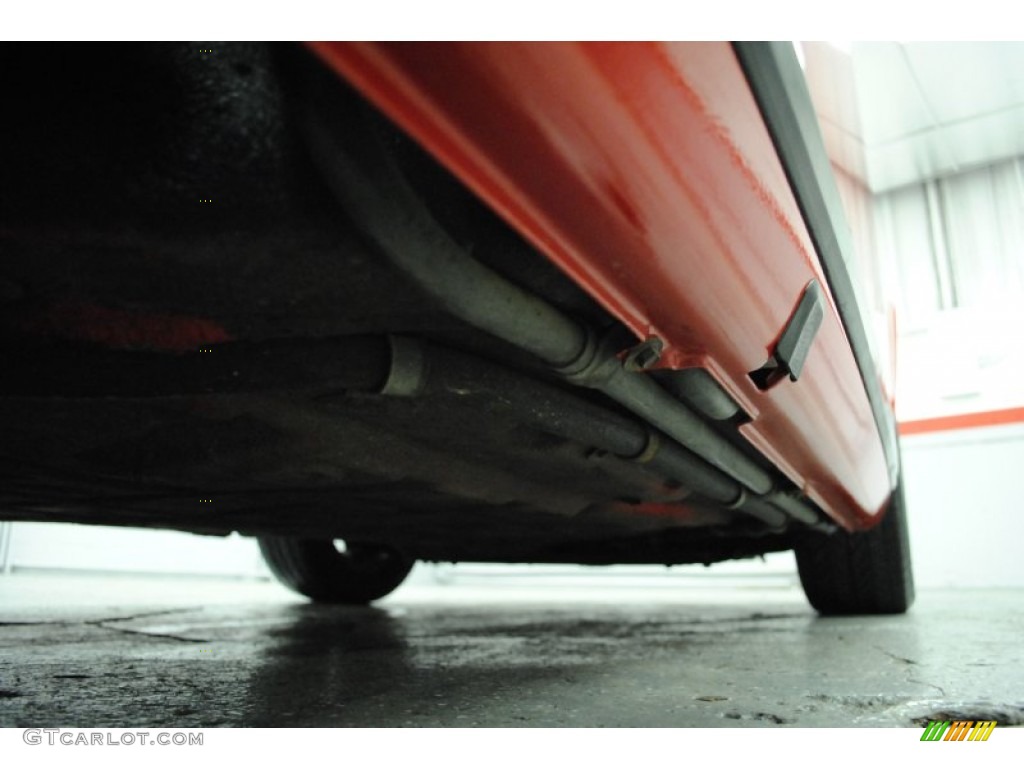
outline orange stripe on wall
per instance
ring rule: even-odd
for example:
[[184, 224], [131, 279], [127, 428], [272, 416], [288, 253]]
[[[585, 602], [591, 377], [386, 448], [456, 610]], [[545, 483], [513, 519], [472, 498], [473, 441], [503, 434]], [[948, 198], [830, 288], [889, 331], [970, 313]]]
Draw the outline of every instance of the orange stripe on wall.
[[972, 413], [959, 414], [905, 422], [899, 423], [899, 434], [903, 436], [917, 434], [983, 427], [993, 426], [1017, 423], [1024, 423], [1024, 407]]

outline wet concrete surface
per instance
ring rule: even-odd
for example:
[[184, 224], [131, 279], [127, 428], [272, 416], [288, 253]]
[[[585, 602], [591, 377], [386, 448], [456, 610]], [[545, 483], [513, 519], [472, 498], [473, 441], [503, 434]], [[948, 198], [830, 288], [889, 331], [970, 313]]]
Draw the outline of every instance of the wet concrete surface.
[[0, 577], [0, 727], [405, 726], [666, 726], [670, 727], [819, 726], [911, 726], [932, 718], [994, 719], [1005, 725], [1024, 722], [1021, 591], [924, 591], [909, 616], [823, 619], [815, 616], [796, 589], [481, 588], [408, 585], [374, 609], [312, 606], [269, 583], [14, 574]]

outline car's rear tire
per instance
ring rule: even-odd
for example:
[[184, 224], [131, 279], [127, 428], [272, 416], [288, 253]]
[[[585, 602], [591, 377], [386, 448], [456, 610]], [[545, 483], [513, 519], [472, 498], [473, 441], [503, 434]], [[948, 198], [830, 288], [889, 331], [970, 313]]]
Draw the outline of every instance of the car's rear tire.
[[853, 533], [840, 532], [830, 535], [815, 534], [802, 539], [795, 548], [799, 575], [805, 593], [812, 606], [823, 615], [899, 614], [906, 612], [913, 603], [915, 595], [911, 563], [906, 510], [903, 489], [900, 483], [881, 522], [868, 531]]
[[391, 547], [376, 544], [348, 543], [342, 552], [333, 540], [266, 536], [258, 539], [261, 552], [271, 571], [284, 585], [316, 602], [364, 605], [390, 593], [402, 583], [415, 562]]

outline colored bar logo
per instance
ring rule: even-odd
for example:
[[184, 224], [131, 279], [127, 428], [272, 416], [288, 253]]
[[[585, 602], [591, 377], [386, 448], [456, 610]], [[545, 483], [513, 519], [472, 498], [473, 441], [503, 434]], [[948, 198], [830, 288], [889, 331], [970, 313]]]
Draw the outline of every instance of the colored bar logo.
[[921, 737], [920, 741], [987, 741], [997, 724], [996, 721], [929, 721]]

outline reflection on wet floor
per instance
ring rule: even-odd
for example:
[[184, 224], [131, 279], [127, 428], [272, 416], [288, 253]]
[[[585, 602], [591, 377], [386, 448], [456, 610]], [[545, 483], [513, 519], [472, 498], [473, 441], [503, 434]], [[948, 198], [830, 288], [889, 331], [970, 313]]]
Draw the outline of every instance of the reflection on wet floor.
[[89, 604], [74, 600], [75, 583], [66, 603], [44, 606], [30, 599], [34, 588], [50, 596], [61, 591], [18, 576], [0, 579], [0, 726], [181, 726], [768, 726], [913, 725], [944, 712], [1009, 724], [1024, 718], [1024, 677], [1018, 642], [1023, 621], [1014, 609], [1021, 596], [1013, 592], [924, 594], [907, 617], [820, 619], [796, 595], [782, 589], [730, 595], [718, 605], [713, 594], [647, 594], [642, 590], [552, 596], [480, 590], [453, 598], [453, 588], [401, 593], [378, 609], [325, 607], [296, 601], [271, 586], [204, 585], [206, 600], [135, 591], [119, 597], [114, 584], [96, 584]]

